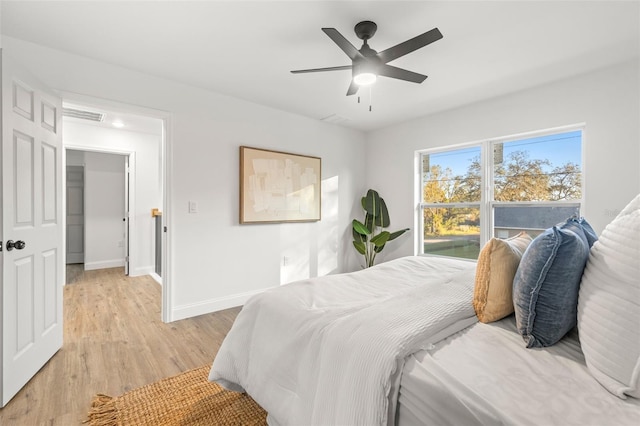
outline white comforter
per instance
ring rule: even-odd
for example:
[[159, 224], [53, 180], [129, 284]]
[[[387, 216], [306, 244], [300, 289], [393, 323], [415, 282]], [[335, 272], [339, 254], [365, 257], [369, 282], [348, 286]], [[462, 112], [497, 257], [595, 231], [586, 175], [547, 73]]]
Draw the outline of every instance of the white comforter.
[[405, 357], [469, 325], [474, 315], [472, 304], [475, 263], [430, 257], [406, 257], [353, 273], [327, 276], [297, 282], [269, 290], [250, 299], [239, 314], [214, 360], [209, 379], [231, 390], [248, 392], [280, 425], [386, 425], [390, 415], [389, 402], [392, 375], [402, 367]]

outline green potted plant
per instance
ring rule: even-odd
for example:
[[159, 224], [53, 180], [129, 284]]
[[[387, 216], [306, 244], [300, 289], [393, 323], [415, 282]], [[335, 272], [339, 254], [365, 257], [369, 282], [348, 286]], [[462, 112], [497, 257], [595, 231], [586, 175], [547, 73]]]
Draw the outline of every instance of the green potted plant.
[[390, 223], [389, 215], [387, 207], [384, 201], [375, 190], [369, 189], [366, 195], [360, 200], [365, 213], [365, 219], [363, 223], [354, 218], [352, 224], [353, 244], [356, 249], [365, 259], [365, 269], [374, 265], [376, 255], [383, 250], [387, 242], [395, 239], [410, 229], [408, 228], [393, 232], [387, 231], [383, 229], [389, 227]]

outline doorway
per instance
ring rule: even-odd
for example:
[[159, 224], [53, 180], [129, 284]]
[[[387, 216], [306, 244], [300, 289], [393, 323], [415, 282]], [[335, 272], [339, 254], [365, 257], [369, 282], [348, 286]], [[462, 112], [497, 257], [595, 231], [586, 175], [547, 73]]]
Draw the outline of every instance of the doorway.
[[[128, 206], [122, 205], [118, 214], [119, 225], [124, 227], [120, 230], [105, 234], [100, 241], [103, 251], [119, 249], [120, 257], [128, 268], [128, 274], [132, 276], [149, 275], [162, 284], [162, 280], [156, 272], [157, 245], [163, 249], [166, 242], [164, 233], [157, 239], [154, 224], [167, 216], [161, 214], [165, 204], [165, 150], [166, 120], [155, 114], [147, 115], [138, 108], [105, 101], [94, 102], [83, 97], [82, 101], [63, 101], [63, 141], [66, 153], [83, 152], [86, 159], [102, 156], [118, 157], [128, 159], [128, 165], [121, 166], [121, 176], [129, 177], [119, 187], [124, 193], [121, 199], [128, 202]], [[89, 214], [90, 188], [85, 186], [85, 203], [87, 210], [85, 214]], [[89, 250], [90, 238], [88, 222], [85, 234], [85, 249]], [[163, 285], [163, 321], [168, 317], [165, 313], [165, 285]], [[108, 203], [110, 197], [104, 196], [104, 191], [100, 191], [103, 195], [97, 202]], [[103, 255], [102, 262], [109, 267], [109, 255]], [[85, 178], [87, 186], [90, 170], [85, 166]], [[103, 210], [117, 207], [111, 204], [103, 205]], [[85, 254], [85, 265], [91, 263]], [[68, 156], [66, 167], [72, 165]], [[163, 259], [165, 250], [161, 249]], [[70, 208], [68, 200], [65, 205]]]
[[67, 270], [71, 270], [73, 275], [79, 267], [82, 271], [111, 268], [124, 268], [124, 274], [129, 276], [129, 240], [128, 236], [129, 214], [129, 195], [128, 174], [129, 155], [66, 149], [66, 255]]

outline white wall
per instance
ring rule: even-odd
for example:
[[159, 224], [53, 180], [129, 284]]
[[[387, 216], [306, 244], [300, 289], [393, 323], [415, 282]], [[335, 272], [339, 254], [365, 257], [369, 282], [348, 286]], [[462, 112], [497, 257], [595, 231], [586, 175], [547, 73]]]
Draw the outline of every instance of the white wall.
[[95, 150], [134, 153], [129, 161], [135, 161], [134, 167], [133, 186], [135, 190], [135, 197], [131, 206], [130, 228], [131, 250], [129, 275], [135, 276], [148, 274], [155, 270], [155, 237], [154, 220], [151, 216], [151, 208], [162, 208], [161, 179], [160, 169], [161, 151], [161, 139], [158, 135], [129, 131], [122, 129], [112, 129], [83, 124], [69, 120], [63, 120], [63, 145], [89, 150]]
[[[250, 295], [292, 279], [350, 270], [358, 267], [351, 241], [350, 222], [359, 212], [357, 201], [365, 189], [364, 134], [358, 132], [140, 73], [14, 39], [5, 36], [2, 47], [39, 76], [49, 86], [61, 90], [166, 111], [171, 114], [169, 180], [170, 202], [171, 270], [170, 319], [178, 319], [240, 304]], [[239, 145], [246, 145], [322, 157], [323, 196], [322, 221], [315, 223], [259, 225], [238, 225], [238, 179]], [[198, 201], [199, 213], [188, 214], [188, 201]], [[282, 265], [285, 254], [288, 258], [287, 266]]]
[[[640, 190], [640, 68], [638, 62], [631, 62], [540, 87], [415, 120], [368, 134], [367, 163], [386, 166], [368, 170], [367, 183], [380, 191], [389, 207], [393, 228], [411, 227], [413, 232], [417, 229], [414, 220], [416, 206], [414, 202], [414, 154], [416, 150], [468, 142], [579, 123], [586, 123], [583, 142], [585, 183], [583, 215], [599, 234], [613, 218]], [[406, 238], [382, 253], [385, 259], [414, 254], [414, 238]]]

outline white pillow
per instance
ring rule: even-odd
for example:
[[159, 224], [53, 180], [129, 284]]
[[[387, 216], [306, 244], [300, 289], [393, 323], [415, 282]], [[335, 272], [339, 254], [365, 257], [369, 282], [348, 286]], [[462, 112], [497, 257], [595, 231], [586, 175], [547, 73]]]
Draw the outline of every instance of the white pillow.
[[640, 399], [640, 195], [637, 195], [604, 230], [599, 239], [593, 246], [583, 275], [579, 292], [577, 322], [581, 344], [587, 366], [594, 377], [610, 392], [624, 400], [628, 395]]

